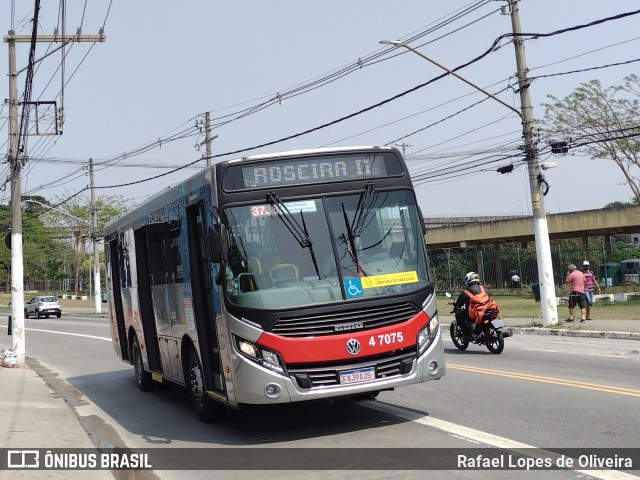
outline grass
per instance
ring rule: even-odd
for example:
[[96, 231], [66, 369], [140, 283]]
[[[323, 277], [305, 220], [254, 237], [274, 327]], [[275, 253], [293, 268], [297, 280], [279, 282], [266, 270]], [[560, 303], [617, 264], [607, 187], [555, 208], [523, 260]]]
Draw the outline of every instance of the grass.
[[[631, 300], [624, 302], [595, 302], [591, 309], [591, 316], [600, 320], [640, 320], [640, 300]], [[539, 320], [541, 307], [540, 302], [536, 302], [533, 298], [510, 296], [496, 296], [494, 299], [500, 307], [500, 313], [507, 318], [531, 318], [534, 323]], [[439, 312], [446, 312], [447, 315], [451, 310], [451, 306], [446, 303], [450, 300], [443, 296], [439, 296], [437, 300]], [[568, 316], [568, 308], [566, 302], [562, 301], [558, 306], [558, 317], [561, 318]], [[579, 317], [579, 310], [577, 309]]]

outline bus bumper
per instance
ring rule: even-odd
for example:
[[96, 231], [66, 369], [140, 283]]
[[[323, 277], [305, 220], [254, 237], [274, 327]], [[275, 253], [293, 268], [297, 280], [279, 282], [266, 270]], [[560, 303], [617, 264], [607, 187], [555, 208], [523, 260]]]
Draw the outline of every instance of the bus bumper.
[[441, 378], [445, 373], [445, 363], [441, 332], [438, 328], [437, 334], [423, 353], [417, 359], [414, 350], [412, 362], [408, 363], [406, 353], [398, 360], [404, 363], [397, 374], [391, 373], [383, 378], [378, 377], [372, 380], [349, 384], [339, 384], [340, 372], [351, 371], [365, 371], [372, 367], [378, 372], [382, 363], [379, 359], [361, 361], [346, 365], [342, 364], [335, 367], [323, 365], [318, 375], [333, 376], [334, 384], [306, 387], [301, 387], [301, 382], [297, 377], [302, 373], [291, 368], [288, 376], [284, 376], [239, 356], [239, 360], [234, 377], [237, 403], [250, 404], [276, 404], [325, 399], [381, 391]]

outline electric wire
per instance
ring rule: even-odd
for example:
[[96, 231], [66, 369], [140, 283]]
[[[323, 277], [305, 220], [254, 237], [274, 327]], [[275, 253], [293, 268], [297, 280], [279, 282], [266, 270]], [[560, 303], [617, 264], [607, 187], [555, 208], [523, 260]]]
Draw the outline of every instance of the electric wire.
[[[574, 30], [601, 23], [608, 19], [604, 19], [600, 21], [592, 22], [585, 26], [578, 26], [563, 30], [550, 33], [551, 34], [522, 34], [522, 36], [531, 35], [535, 38], [543, 36], [549, 36], [563, 32]], [[225, 155], [229, 155], [234, 153], [238, 153], [263, 146], [264, 146], [279, 142], [277, 141], [274, 142], [269, 142], [268, 144], [264, 144], [260, 146], [254, 147], [248, 149], [238, 150], [235, 152], [229, 152], [226, 154], [219, 154], [214, 157], [219, 157]], [[609, 18], [622, 18], [625, 14], [614, 17]], [[632, 12], [626, 15], [638, 13], [636, 12]], [[287, 137], [284, 139], [289, 139], [294, 137]], [[379, 104], [375, 105], [379, 107]], [[308, 133], [309, 131], [302, 133]], [[309, 130], [314, 131], [315, 129]], [[283, 139], [279, 141], [284, 141]], [[299, 135], [294, 136], [300, 136]]]

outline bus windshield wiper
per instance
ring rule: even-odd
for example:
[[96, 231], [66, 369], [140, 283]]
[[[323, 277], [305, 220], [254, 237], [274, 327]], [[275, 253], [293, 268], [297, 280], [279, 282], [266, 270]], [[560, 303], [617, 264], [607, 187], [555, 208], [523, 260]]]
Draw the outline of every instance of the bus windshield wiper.
[[300, 210], [300, 213], [303, 225], [301, 227], [300, 225], [293, 216], [291, 212], [274, 191], [267, 194], [267, 201], [274, 206], [277, 214], [287, 228], [302, 248], [309, 248], [311, 257], [318, 279], [321, 279], [316, 257], [313, 248], [313, 243], [308, 233], [302, 210]]
[[342, 207], [343, 215], [346, 231], [346, 238], [344, 238], [344, 233], [342, 236], [345, 243], [347, 247], [347, 251], [350, 256], [352, 261], [356, 268], [356, 274], [361, 277], [362, 276], [367, 276], [366, 273], [359, 262], [357, 256], [357, 251], [355, 247], [355, 236], [353, 231], [349, 223], [347, 214], [346, 209], [344, 203], [342, 203]]
[[365, 187], [365, 191], [360, 196], [354, 217], [353, 223], [350, 229], [354, 237], [359, 237], [366, 226], [366, 223], [375, 202], [375, 186], [374, 182], [368, 182]]

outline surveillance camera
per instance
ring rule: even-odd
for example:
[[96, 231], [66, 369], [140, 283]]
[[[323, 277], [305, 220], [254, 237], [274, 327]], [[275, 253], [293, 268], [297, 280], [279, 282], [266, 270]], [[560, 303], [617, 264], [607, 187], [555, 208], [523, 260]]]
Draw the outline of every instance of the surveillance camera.
[[545, 162], [541, 164], [541, 168], [544, 170], [546, 170], [557, 167], [559, 165], [555, 162]]

